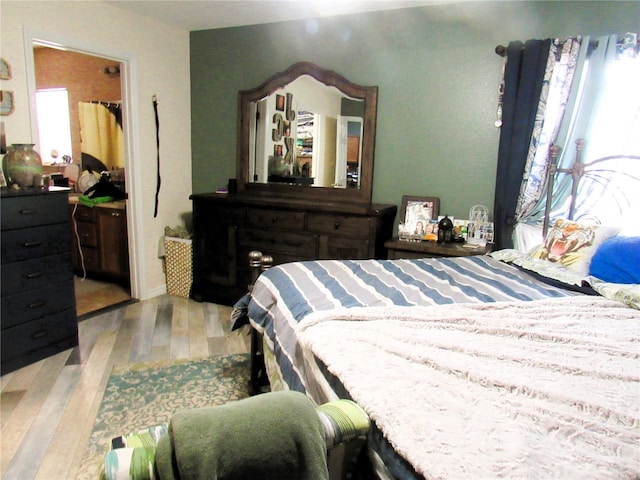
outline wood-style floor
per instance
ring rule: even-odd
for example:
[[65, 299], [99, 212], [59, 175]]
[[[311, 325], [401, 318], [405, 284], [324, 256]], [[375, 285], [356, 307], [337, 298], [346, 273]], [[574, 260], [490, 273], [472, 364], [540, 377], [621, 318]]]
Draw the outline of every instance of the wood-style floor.
[[132, 300], [130, 293], [130, 289], [120, 284], [75, 276], [74, 281], [76, 305], [76, 309], [79, 320], [82, 320], [98, 311]]
[[118, 365], [167, 359], [195, 358], [249, 352], [249, 338], [246, 333], [230, 332], [228, 322], [232, 308], [209, 303], [201, 303], [178, 297], [165, 295], [148, 300], [129, 304], [89, 318], [79, 323], [79, 348], [71, 349], [1, 377], [1, 404], [0, 408], [1, 436], [0, 474], [3, 480], [26, 480], [35, 479], [58, 480], [75, 479], [78, 471], [112, 367]]

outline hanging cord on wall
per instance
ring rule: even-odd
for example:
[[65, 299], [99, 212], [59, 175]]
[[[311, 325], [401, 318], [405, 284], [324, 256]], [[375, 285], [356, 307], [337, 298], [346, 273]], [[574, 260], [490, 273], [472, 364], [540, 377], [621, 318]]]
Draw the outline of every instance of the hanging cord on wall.
[[76, 244], [78, 251], [82, 268], [83, 273], [81, 281], [85, 280], [87, 275], [84, 256], [81, 245], [81, 240], [79, 235], [77, 222], [76, 217], [76, 213], [78, 206], [78, 202], [74, 206], [72, 214], [73, 225], [73, 229], [76, 239]]
[[154, 218], [156, 218], [158, 213], [159, 198], [159, 194], [161, 185], [160, 166], [160, 149], [159, 126], [158, 105], [157, 96], [153, 94], [152, 98], [154, 110], [156, 127], [156, 134], [157, 156], [157, 181], [155, 197]]

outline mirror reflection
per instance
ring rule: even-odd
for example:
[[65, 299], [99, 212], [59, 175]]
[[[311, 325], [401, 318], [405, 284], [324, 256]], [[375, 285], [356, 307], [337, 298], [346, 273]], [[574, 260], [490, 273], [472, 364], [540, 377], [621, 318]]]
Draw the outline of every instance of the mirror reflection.
[[359, 188], [360, 181], [364, 104], [363, 100], [351, 98], [336, 88], [324, 85], [309, 75], [303, 75], [251, 105], [251, 126], [253, 148], [250, 152], [250, 178], [257, 183], [274, 183], [341, 188]]

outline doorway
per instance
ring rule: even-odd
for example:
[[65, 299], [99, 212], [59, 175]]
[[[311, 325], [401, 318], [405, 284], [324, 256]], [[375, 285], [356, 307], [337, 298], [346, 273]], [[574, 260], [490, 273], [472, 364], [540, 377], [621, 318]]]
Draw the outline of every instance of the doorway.
[[[85, 58], [89, 65], [99, 61], [105, 64], [100, 73], [117, 85], [117, 94], [112, 93], [102, 99], [103, 92], [92, 90], [92, 97], [97, 100], [120, 101], [122, 106], [122, 126], [125, 148], [124, 174], [122, 179], [125, 183], [128, 196], [126, 203], [128, 232], [125, 239], [129, 247], [126, 261], [130, 266], [130, 273], [126, 282], [112, 281], [107, 276], [79, 275], [76, 268], [76, 302], [79, 317], [135, 299], [140, 289], [135, 259], [137, 249], [134, 241], [136, 225], [133, 194], [135, 189], [135, 179], [131, 167], [132, 163], [133, 137], [130, 128], [131, 109], [129, 93], [131, 89], [130, 59], [125, 56], [121, 56], [73, 45], [73, 41], [54, 39], [42, 34], [35, 35], [25, 31], [25, 43], [32, 46], [29, 53], [34, 54], [31, 59], [27, 58], [27, 74], [31, 100], [35, 99], [35, 93], [41, 85], [39, 68], [36, 68], [34, 49], [46, 49], [69, 53], [80, 59]], [[79, 138], [75, 138], [71, 163], [78, 165], [78, 170], [82, 172], [82, 155], [80, 151]], [[36, 112], [36, 106], [32, 103], [32, 138], [38, 139], [38, 124]], [[74, 67], [72, 74], [80, 81], [87, 69]], [[58, 70], [67, 68], [66, 62], [56, 62]], [[71, 121], [79, 122], [76, 111], [70, 115]], [[44, 152], [43, 161], [50, 157], [50, 152]], [[70, 98], [70, 103], [72, 108], [74, 99]], [[96, 82], [90, 82], [93, 89]], [[64, 84], [57, 87], [66, 87]], [[57, 168], [54, 165], [48, 168]]]

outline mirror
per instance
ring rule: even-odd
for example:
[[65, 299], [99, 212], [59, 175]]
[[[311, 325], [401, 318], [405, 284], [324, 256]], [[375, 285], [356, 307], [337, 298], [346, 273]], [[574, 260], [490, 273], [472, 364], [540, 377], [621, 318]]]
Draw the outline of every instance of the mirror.
[[258, 195], [285, 196], [289, 198], [370, 203], [371, 198], [377, 102], [377, 87], [354, 84], [336, 73], [307, 62], [300, 62], [270, 78], [257, 88], [239, 92], [238, 190]]

